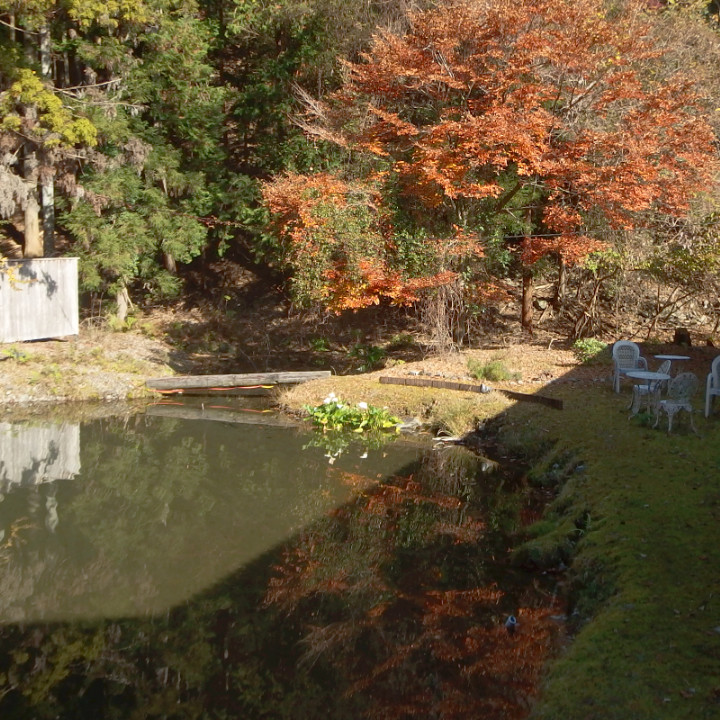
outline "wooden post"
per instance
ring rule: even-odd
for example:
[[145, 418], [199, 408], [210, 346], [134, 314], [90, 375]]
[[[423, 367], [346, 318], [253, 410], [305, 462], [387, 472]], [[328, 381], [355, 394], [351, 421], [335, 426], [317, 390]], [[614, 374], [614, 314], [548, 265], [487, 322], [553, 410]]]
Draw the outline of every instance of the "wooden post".
[[[523, 256], [522, 261], [522, 293], [521, 326], [531, 337], [533, 333], [533, 322], [534, 280], [531, 265], [527, 264], [526, 260]], [[529, 250], [532, 242], [532, 207], [526, 209], [526, 218], [527, 222], [523, 247], [523, 255]]]
[[532, 336], [533, 331], [533, 319], [534, 311], [533, 307], [534, 293], [534, 280], [531, 266], [524, 264], [522, 274], [522, 297], [521, 324], [522, 328]]

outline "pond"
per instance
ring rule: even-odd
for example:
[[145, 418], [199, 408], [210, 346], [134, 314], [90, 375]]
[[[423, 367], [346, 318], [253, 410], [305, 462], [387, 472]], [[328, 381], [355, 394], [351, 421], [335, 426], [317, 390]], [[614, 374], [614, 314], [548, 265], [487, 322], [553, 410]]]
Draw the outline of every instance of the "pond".
[[[82, 423], [47, 421], [24, 424], [0, 423], [0, 708], [1, 718], [412, 718], [520, 718], [526, 715], [543, 662], [558, 636], [552, 579], [511, 569], [507, 556], [513, 534], [538, 512], [521, 478], [458, 447], [434, 448], [419, 436], [368, 445], [359, 437], [325, 437], [306, 431], [244, 398], [243, 404], [170, 404], [149, 406], [146, 411]], [[514, 633], [505, 626], [510, 614], [519, 620]]]

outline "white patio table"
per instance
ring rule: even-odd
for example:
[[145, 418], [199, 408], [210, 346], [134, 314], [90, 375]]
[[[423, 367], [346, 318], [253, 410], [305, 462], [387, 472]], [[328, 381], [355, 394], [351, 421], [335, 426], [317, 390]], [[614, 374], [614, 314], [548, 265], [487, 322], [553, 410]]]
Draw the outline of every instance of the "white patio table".
[[677, 361], [682, 361], [691, 360], [690, 356], [684, 355], [662, 354], [654, 355], [654, 358], [661, 361], [669, 360], [671, 363]]

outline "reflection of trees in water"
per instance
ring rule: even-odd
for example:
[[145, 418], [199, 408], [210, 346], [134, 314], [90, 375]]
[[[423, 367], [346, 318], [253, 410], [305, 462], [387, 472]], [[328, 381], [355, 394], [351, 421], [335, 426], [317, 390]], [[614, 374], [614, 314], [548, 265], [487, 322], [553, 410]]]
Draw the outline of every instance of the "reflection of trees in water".
[[129, 627], [127, 623], [100, 623], [88, 627], [42, 625], [29, 628], [24, 632], [17, 625], [2, 629], [3, 645], [14, 645], [9, 661], [3, 663], [6, 672], [0, 683], [0, 711], [4, 718], [33, 718], [39, 720], [61, 717], [199, 718], [203, 716], [203, 695], [198, 690], [198, 670], [205, 678], [212, 677], [214, 667], [208, 660], [213, 650], [209, 642], [192, 631], [193, 622], [187, 622], [182, 642], [168, 633], [164, 635], [166, 655], [160, 657], [150, 649], [150, 643], [159, 640], [151, 623]]
[[483, 568], [494, 559], [501, 543], [484, 520], [489, 513], [496, 518], [511, 511], [500, 476], [478, 476], [476, 465], [466, 453], [431, 453], [411, 477], [395, 478], [308, 532], [286, 554], [270, 583], [265, 603], [277, 608], [296, 624], [310, 613], [303, 637], [306, 664], [322, 663], [344, 679], [349, 697], [361, 693], [372, 718], [439, 717], [519, 718], [525, 715], [553, 637], [548, 607], [529, 597], [512, 611], [519, 616], [520, 631], [509, 634], [502, 621], [508, 608], [505, 592]]
[[[126, 615], [176, 604], [240, 567], [245, 560], [281, 541], [292, 529], [314, 519], [335, 502], [331, 487], [338, 484], [331, 476], [322, 481], [328, 465], [318, 452], [304, 462], [307, 472], [300, 477], [297, 469], [304, 439], [284, 429], [269, 429], [282, 452], [269, 452], [261, 429], [246, 427], [240, 435], [235, 428], [163, 419], [148, 420], [142, 416], [98, 421], [83, 429], [83, 472], [78, 481], [57, 487], [61, 517], [60, 538], [54, 539], [25, 530], [25, 542], [33, 548], [34, 556], [24, 555], [23, 575], [33, 586], [19, 594], [4, 593], [0, 600], [0, 618], [18, 620], [51, 617], [97, 617]], [[0, 530], [20, 512], [35, 517], [40, 506], [55, 510], [52, 485], [16, 489], [10, 502], [0, 503]], [[50, 562], [58, 549], [72, 548], [65, 559]]]
[[[546, 610], [533, 592], [499, 579], [497, 567], [503, 565], [508, 542], [500, 530], [514, 526], [523, 501], [507, 491], [502, 474], [478, 475], [474, 458], [461, 450], [428, 453], [414, 472], [375, 486], [370, 478], [320, 462], [317, 468], [333, 483], [352, 486], [360, 496], [298, 535], [282, 557], [264, 557], [197, 598], [168, 612], [144, 618], [80, 623], [42, 623], [0, 626], [0, 717], [88, 717], [179, 718], [228, 717], [290, 719], [328, 716], [338, 720], [353, 718], [451, 717], [518, 718], [524, 714], [552, 636]], [[144, 523], [162, 523], [162, 507], [170, 503], [169, 524], [183, 506], [190, 512], [206, 512], [201, 490], [204, 473], [237, 472], [229, 454], [182, 438], [182, 431], [163, 425], [168, 450], [154, 446], [131, 428], [103, 424], [104, 443], [84, 447], [83, 459], [90, 488], [64, 505], [81, 522], [96, 513], [106, 514], [100, 550], [86, 568], [110, 588], [116, 580], [106, 556], [136, 541]], [[257, 456], [267, 472], [289, 474], [297, 461]], [[247, 493], [272, 493], [272, 481], [259, 472]], [[519, 616], [519, 630], [510, 636], [502, 620], [511, 612]], [[185, 528], [179, 522], [166, 541], [182, 543]], [[67, 592], [80, 592], [82, 577], [68, 576]], [[161, 467], [179, 475], [160, 488]], [[127, 479], [142, 469], [142, 488]], [[243, 459], [252, 465], [255, 447], [248, 447]], [[125, 435], [126, 450], [113, 436]]]

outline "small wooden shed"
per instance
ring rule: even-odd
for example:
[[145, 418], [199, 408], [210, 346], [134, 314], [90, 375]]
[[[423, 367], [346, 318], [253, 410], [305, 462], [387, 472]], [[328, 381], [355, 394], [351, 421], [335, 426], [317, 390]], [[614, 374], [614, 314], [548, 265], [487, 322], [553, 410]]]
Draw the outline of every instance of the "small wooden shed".
[[6, 270], [0, 272], [0, 343], [56, 338], [79, 334], [78, 258], [59, 258], [43, 258], [16, 260], [8, 260]]

